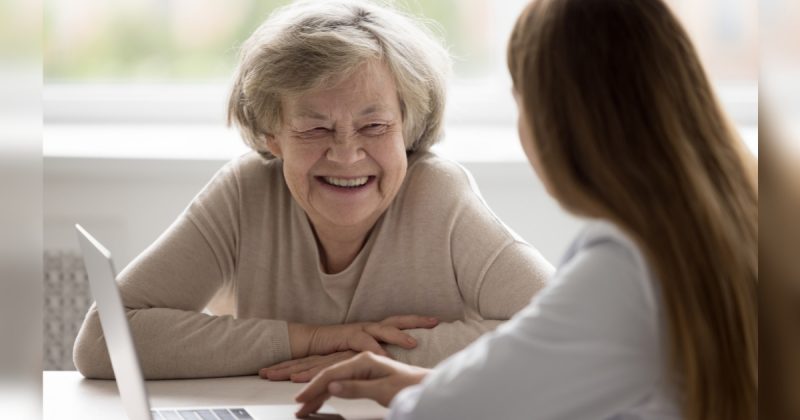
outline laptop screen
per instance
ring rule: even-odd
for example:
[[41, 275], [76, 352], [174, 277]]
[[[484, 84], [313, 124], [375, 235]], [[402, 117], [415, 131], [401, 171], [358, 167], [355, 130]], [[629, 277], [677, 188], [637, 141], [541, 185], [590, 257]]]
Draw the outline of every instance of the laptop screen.
[[127, 417], [133, 419], [151, 419], [148, 397], [142, 373], [125, 312], [116, 282], [116, 276], [110, 252], [104, 247], [83, 228], [75, 224], [91, 289], [96, 305], [120, 395]]

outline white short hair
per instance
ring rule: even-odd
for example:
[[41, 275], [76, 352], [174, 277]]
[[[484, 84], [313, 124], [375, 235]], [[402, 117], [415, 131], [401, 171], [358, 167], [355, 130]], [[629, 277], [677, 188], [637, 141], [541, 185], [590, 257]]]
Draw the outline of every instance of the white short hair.
[[387, 65], [395, 80], [403, 118], [403, 130], [407, 152], [427, 150], [442, 137], [447, 79], [451, 71], [451, 58], [427, 23], [403, 13], [389, 5], [357, 0], [312, 1], [302, 0], [277, 10], [243, 43], [228, 106], [228, 125], [235, 124], [239, 129], [246, 144], [269, 159], [273, 157], [266, 148], [265, 135], [277, 133], [282, 122], [281, 102], [283, 97], [304, 92], [342, 80], [362, 64], [376, 58]]

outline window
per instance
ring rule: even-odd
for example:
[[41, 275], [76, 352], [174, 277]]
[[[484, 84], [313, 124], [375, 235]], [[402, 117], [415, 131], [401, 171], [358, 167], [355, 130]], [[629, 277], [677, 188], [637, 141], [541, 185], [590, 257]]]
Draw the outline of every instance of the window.
[[[96, 0], [73, 0], [68, 2], [49, 0], [45, 11], [45, 29], [48, 42], [45, 49], [45, 78], [48, 83], [113, 81], [118, 83], [227, 80], [234, 66], [236, 47], [277, 7], [289, 4], [289, 0], [274, 0], [222, 2], [215, 0], [126, 0], [111, 2]], [[414, 15], [429, 18], [440, 25], [454, 54], [459, 58], [456, 62], [456, 70], [459, 75], [470, 77], [483, 75], [492, 67], [493, 51], [503, 42], [496, 33], [492, 17], [512, 5], [521, 6], [522, 1], [494, 2], [486, 0], [424, 0], [410, 3], [402, 8]]]
[[[236, 62], [237, 46], [277, 7], [287, 4], [289, 0], [119, 0], [112, 2], [98, 0], [45, 1], [44, 17], [45, 39], [45, 153], [83, 153], [114, 141], [119, 145], [127, 135], [141, 139], [143, 124], [171, 125], [178, 132], [177, 126], [192, 125], [194, 130], [235, 139], [237, 134], [224, 129], [225, 102], [229, 80]], [[521, 159], [513, 124], [515, 109], [509, 93], [510, 82], [505, 66], [505, 46], [514, 21], [528, 0], [406, 0], [397, 3], [402, 9], [437, 22], [454, 58], [455, 75], [448, 107], [448, 138], [474, 138], [473, 146], [461, 139], [453, 157], [464, 157], [464, 151], [481, 143], [475, 133], [508, 138], [508, 147], [493, 157]], [[720, 93], [721, 98], [753, 148], [757, 142], [757, 2], [753, 0], [668, 0], [691, 34]], [[76, 152], [75, 145], [94, 135], [95, 140]], [[115, 123], [115, 136], [102, 124]], [[222, 150], [209, 146], [212, 155]]]

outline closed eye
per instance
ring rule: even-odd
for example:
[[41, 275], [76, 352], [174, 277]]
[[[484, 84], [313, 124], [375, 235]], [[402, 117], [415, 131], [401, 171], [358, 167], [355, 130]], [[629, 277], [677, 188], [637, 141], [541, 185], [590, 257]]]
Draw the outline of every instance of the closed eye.
[[373, 124], [368, 124], [362, 127], [359, 131], [365, 135], [374, 136], [381, 135], [385, 133], [390, 125], [383, 123], [371, 123]]
[[316, 127], [311, 129], [298, 132], [299, 137], [304, 138], [312, 138], [326, 136], [333, 131], [325, 127]]

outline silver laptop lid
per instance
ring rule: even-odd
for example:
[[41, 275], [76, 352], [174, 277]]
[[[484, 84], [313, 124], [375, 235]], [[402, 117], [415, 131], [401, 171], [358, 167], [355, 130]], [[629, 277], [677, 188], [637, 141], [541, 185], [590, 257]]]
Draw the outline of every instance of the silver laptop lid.
[[151, 419], [149, 402], [142, 373], [122, 301], [115, 280], [116, 276], [110, 252], [77, 223], [76, 228], [91, 289], [97, 308], [121, 399], [128, 418], [136, 420]]

